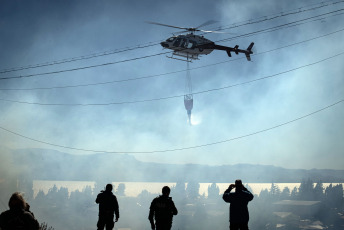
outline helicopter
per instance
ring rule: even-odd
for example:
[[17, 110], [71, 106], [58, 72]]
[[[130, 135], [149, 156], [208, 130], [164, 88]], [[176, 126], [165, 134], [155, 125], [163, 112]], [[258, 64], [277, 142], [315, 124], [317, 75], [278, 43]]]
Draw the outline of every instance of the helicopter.
[[214, 50], [221, 50], [226, 51], [227, 55], [231, 58], [231, 51], [238, 55], [240, 53], [244, 53], [248, 61], [251, 61], [252, 48], [254, 44], [253, 41], [246, 50], [240, 49], [238, 45], [234, 47], [230, 47], [214, 44], [216, 43], [205, 38], [204, 36], [195, 34], [196, 31], [199, 31], [207, 33], [222, 33], [217, 31], [212, 31], [202, 30], [198, 28], [211, 24], [216, 22], [214, 21], [209, 21], [197, 27], [193, 28], [181, 27], [164, 24], [160, 23], [152, 22], [146, 22], [148, 23], [163, 26], [185, 30], [177, 33], [182, 33], [189, 32], [186, 34], [175, 35], [160, 43], [162, 47], [173, 50], [173, 54], [170, 58], [179, 59], [173, 57], [174, 55], [185, 58], [189, 61], [189, 59], [194, 60], [200, 60], [197, 58], [201, 55], [206, 55], [210, 54]]

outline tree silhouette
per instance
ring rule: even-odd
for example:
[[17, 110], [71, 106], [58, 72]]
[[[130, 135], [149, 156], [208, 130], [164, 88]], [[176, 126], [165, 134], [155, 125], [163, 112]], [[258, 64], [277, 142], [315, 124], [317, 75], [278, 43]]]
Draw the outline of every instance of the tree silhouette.
[[314, 188], [313, 190], [313, 194], [314, 200], [317, 200], [322, 201], [324, 198], [324, 188], [322, 182], [318, 182]]
[[343, 186], [344, 185], [340, 184], [333, 186], [331, 183], [325, 190], [325, 191], [326, 202], [329, 207], [338, 208], [344, 207], [343, 206], [344, 201], [343, 194]]
[[284, 187], [284, 188], [280, 195], [280, 199], [282, 200], [286, 200], [290, 199], [290, 189], [288, 187]]
[[280, 198], [281, 192], [279, 188], [276, 184], [272, 183], [271, 185], [270, 192], [271, 198], [274, 200], [279, 200]]
[[48, 192], [46, 196], [46, 204], [50, 206], [56, 206], [57, 201], [56, 200], [58, 189], [56, 185], [54, 183], [54, 186], [48, 190]]
[[270, 194], [268, 190], [269, 189], [263, 189], [262, 191], [261, 189], [259, 196], [260, 200], [267, 201], [271, 200], [270, 199]]
[[44, 190], [39, 190], [39, 191], [36, 196], [34, 200], [34, 203], [38, 206], [39, 206], [43, 205], [46, 201], [46, 196], [43, 191]]
[[308, 178], [308, 180], [302, 180], [302, 181], [299, 188], [299, 199], [304, 200], [313, 200], [313, 182], [312, 180]]
[[185, 182], [177, 182], [176, 185], [171, 188], [171, 195], [177, 203], [185, 203], [186, 195]]
[[187, 198], [191, 201], [192, 201], [196, 200], [199, 196], [199, 192], [200, 184], [196, 182], [192, 181], [190, 182], [188, 182], [186, 190]]
[[125, 196], [125, 184], [124, 183], [120, 183], [117, 188], [116, 193], [116, 195], [121, 196]]
[[220, 189], [219, 188], [216, 184], [217, 183], [212, 183], [212, 184], [208, 186], [208, 199], [219, 199], [219, 193]]
[[298, 192], [298, 191], [297, 187], [294, 187], [290, 194], [290, 198], [293, 200], [297, 200], [299, 195]]
[[63, 207], [67, 206], [68, 201], [69, 197], [69, 195], [68, 188], [62, 187], [56, 192], [55, 197], [55, 199], [57, 204]]
[[106, 182], [102, 180], [103, 181], [96, 181], [94, 186], [93, 193], [95, 195], [97, 195], [100, 191], [105, 190], [105, 186], [110, 182]]

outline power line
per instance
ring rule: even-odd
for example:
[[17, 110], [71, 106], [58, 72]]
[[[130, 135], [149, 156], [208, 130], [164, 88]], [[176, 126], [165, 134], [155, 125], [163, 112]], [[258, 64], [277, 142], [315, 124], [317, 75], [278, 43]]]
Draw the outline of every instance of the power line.
[[125, 153], [129, 154], [150, 153], [156, 153], [171, 152], [187, 150], [206, 147], [209, 146], [216, 145], [236, 140], [241, 139], [259, 134], [265, 132], [284, 126], [295, 122], [300, 120], [311, 116], [328, 109], [343, 102], [344, 102], [344, 99], [343, 99], [317, 110], [302, 116], [274, 126], [244, 135], [231, 138], [214, 142], [204, 144], [185, 147], [170, 149], [157, 150], [147, 151], [115, 151], [97, 150], [78, 148], [71, 147], [52, 143], [32, 138], [16, 132], [10, 130], [3, 127], [0, 127], [2, 130], [17, 136], [39, 143], [61, 148], [80, 151], [86, 152], [90, 152], [113, 153]]
[[[344, 1], [339, 1], [335, 2], [329, 1], [326, 2], [322, 1], [323, 2], [302, 7], [288, 11], [270, 15], [264, 16], [262, 16], [256, 19], [252, 19], [245, 21], [240, 24], [236, 23], [233, 23], [232, 26], [226, 28], [220, 27], [216, 27], [218, 28], [217, 30], [219, 31], [224, 30], [237, 28], [243, 26], [255, 24], [259, 23], [276, 19], [282, 17], [303, 13], [309, 11], [311, 11], [332, 5], [337, 5], [335, 4], [343, 3]], [[307, 9], [306, 7], [311, 7], [309, 6], [315, 6], [312, 8]]]
[[[184, 97], [184, 94], [180, 95], [177, 95], [150, 99], [131, 101], [120, 102], [102, 103], [81, 104], [79, 103], [71, 104], [67, 104], [59, 103], [61, 104], [53, 103], [42, 103], [28, 102], [20, 101], [5, 99], [0, 98], [1, 101], [9, 102], [14, 103], [34, 105], [47, 106], [108, 106], [113, 105], [132, 104], [157, 101], [171, 99], [175, 98]], [[283, 71], [278, 73], [263, 77], [240, 83], [232, 85], [225, 86], [223, 87], [210, 89], [196, 92], [193, 92], [194, 95], [207, 93], [231, 88], [239, 86], [266, 79], [275, 77], [284, 74], [301, 69], [307, 67], [312, 66], [331, 59], [340, 56], [344, 54], [344, 52], [342, 52], [337, 54], [320, 60], [315, 62], [304, 65], [291, 69]]]
[[[68, 58], [60, 60], [43, 63], [19, 67], [16, 67], [0, 70], [0, 74], [18, 71], [43, 67], [50, 66], [72, 62], [89, 59], [110, 55], [116, 54], [129, 51], [151, 47], [160, 44], [157, 42], [149, 42], [149, 43], [138, 45], [132, 47], [120, 48], [112, 51], [108, 51], [102, 52], [76, 57]], [[229, 27], [219, 27], [216, 29], [212, 29], [218, 31], [236, 28], [241, 27], [247, 25], [255, 24], [279, 18], [302, 13], [322, 8], [331, 5], [335, 5], [344, 2], [344, 1], [339, 1], [335, 2], [329, 1], [322, 1], [322, 2], [301, 7], [296, 9], [290, 10], [285, 13], [281, 12], [281, 13], [263, 16], [255, 19], [251, 19], [243, 22], [234, 23]], [[306, 8], [312, 6], [313, 7], [308, 9]]]
[[[33, 74], [16, 76], [8, 77], [4, 77], [0, 78], [0, 80], [7, 80], [12, 79], [27, 78], [37, 76], [56, 74], [81, 70], [110, 65], [116, 64], [133, 61], [152, 57], [159, 56], [165, 54], [171, 53], [173, 51], [168, 51], [170, 52], [165, 52], [149, 55], [118, 61], [100, 64], [81, 67], [75, 68], [56, 71], [48, 72]], [[266, 29], [260, 30], [253, 32], [233, 37], [216, 41], [214, 42], [224, 42], [236, 39], [236, 38], [245, 37], [251, 36], [256, 34], [275, 31], [284, 27], [288, 25], [289, 26], [298, 22], [316, 18], [317, 17], [319, 17], [342, 11], [344, 10], [344, 8], [337, 10], [323, 14], [299, 20], [289, 23], [284, 24]]]
[[160, 53], [149, 55], [134, 58], [118, 61], [100, 64], [87, 66], [69, 69], [62, 70], [56, 71], [48, 72], [33, 74], [16, 76], [8, 77], [4, 77], [0, 78], [0, 80], [5, 80], [23, 78], [27, 78], [36, 76], [49, 75], [67, 72], [70, 72], [80, 70], [88, 69], [98, 67], [111, 65], [121, 63], [123, 63], [136, 60], [144, 59], [150, 57], [159, 56], [161, 55], [171, 53], [169, 52], [164, 52]]
[[72, 62], [83, 60], [90, 59], [98, 57], [116, 54], [133, 50], [151, 47], [160, 44], [158, 43], [151, 43], [153, 44], [142, 45], [138, 45], [134, 47], [130, 47], [121, 49], [117, 49], [113, 51], [109, 51], [87, 55], [71, 58], [55, 61], [38, 64], [21, 67], [17, 67], [8, 69], [1, 70], [0, 73], [1, 74], [18, 71], [23, 70], [32, 69], [42, 67], [50, 66]]
[[218, 40], [215, 42], [223, 42], [233, 40], [237, 38], [244, 37], [246, 37], [261, 33], [272, 31], [275, 31], [279, 29], [282, 29], [287, 26], [290, 26], [297, 23], [306, 21], [312, 19], [318, 18], [320, 17], [327, 16], [330, 14], [337, 13], [343, 11], [344, 11], [344, 8], [343, 8], [341, 9], [340, 9], [322, 14], [306, 18], [297, 20], [292, 22], [287, 23], [269, 28], [260, 30], [254, 32], [248, 33], [225, 39]]
[[290, 23], [288, 26], [287, 24], [279, 26], [269, 28], [254, 32], [246, 34], [235, 36], [237, 37], [233, 37], [221, 40], [221, 41], [226, 42], [238, 39], [239, 38], [243, 38], [250, 37], [254, 35], [269, 33], [280, 30], [281, 29], [285, 29], [294, 27], [317, 21], [326, 19], [326, 18], [330, 17], [343, 15], [344, 13], [338, 13], [340, 14], [336, 14], [321, 18], [315, 19], [300, 23], [296, 22]]
[[[139, 77], [125, 79], [119, 80], [110, 81], [94, 83], [84, 84], [71, 85], [63, 86], [48, 87], [30, 88], [14, 88], [10, 89], [6, 88], [0, 88], [0, 90], [7, 91], [19, 91], [40, 90], [61, 89], [68, 88], [85, 87], [92, 86], [109, 84], [126, 82], [151, 78], [157, 77], [174, 74], [184, 72], [188, 70], [184, 69], [180, 70], [164, 73]], [[267, 53], [286, 48], [314, 40], [335, 34], [344, 31], [344, 29], [341, 29], [336, 31], [322, 35], [318, 36], [305, 40], [295, 43], [284, 46], [270, 50], [254, 54], [254, 56], [262, 54]], [[241, 58], [236, 58], [225, 61], [210, 64], [192, 68], [190, 68], [190, 70], [194, 70], [208, 67], [226, 63], [244, 59], [244, 57], [239, 57]]]
[[251, 80], [252, 81], [248, 81], [236, 84], [222, 87], [219, 88], [206, 90], [193, 93], [194, 94], [201, 94], [209, 92], [221, 90], [230, 88], [247, 84], [254, 82], [271, 78], [284, 74], [291, 72], [307, 67], [318, 64], [320, 63], [331, 59], [342, 55], [344, 54], [344, 52], [342, 52], [340, 53], [335, 55], [318, 61], [301, 66], [291, 69], [281, 72], [267, 76]]

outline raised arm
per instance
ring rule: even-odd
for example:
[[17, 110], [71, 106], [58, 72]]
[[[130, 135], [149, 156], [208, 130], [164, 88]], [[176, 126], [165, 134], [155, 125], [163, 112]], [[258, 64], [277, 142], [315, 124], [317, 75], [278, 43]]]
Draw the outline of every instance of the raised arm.
[[231, 184], [225, 192], [224, 191], [223, 197], [222, 197], [225, 202], [230, 203], [232, 199], [232, 194], [230, 193], [231, 191], [235, 186], [234, 184]]

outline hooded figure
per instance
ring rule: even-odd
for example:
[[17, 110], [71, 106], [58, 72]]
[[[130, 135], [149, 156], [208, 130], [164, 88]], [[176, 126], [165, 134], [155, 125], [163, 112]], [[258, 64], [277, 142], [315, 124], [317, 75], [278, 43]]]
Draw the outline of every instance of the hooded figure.
[[[223, 195], [223, 200], [228, 203], [230, 203], [230, 214], [229, 218], [230, 226], [230, 230], [248, 230], [249, 215], [248, 208], [247, 206], [249, 201], [250, 201], [254, 198], [253, 197], [252, 193], [247, 190], [243, 185], [241, 180], [236, 180], [235, 183], [230, 185]], [[235, 192], [231, 193], [232, 188], [236, 188]]]
[[0, 214], [0, 229], [5, 230], [19, 229], [32, 230], [38, 230], [39, 228], [39, 224], [37, 220], [35, 218], [33, 214], [29, 209], [30, 207], [25, 201], [23, 197], [20, 193], [16, 192], [17, 193], [13, 193], [9, 201], [9, 208], [11, 209], [4, 212]]

